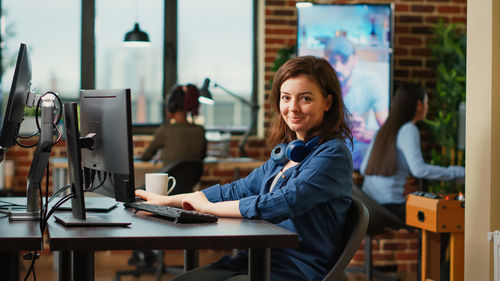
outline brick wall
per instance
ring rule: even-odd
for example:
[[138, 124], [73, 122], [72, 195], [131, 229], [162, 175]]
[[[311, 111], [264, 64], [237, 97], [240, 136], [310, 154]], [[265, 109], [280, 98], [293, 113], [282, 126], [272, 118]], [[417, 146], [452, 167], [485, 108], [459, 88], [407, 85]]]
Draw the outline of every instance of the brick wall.
[[[27, 179], [33, 157], [34, 156], [35, 148], [22, 148], [16, 145], [10, 148], [9, 149], [5, 156], [5, 160], [10, 160], [14, 161], [14, 177], [12, 182], [12, 186], [7, 186], [7, 188], [17, 193], [24, 192], [26, 191], [27, 183]], [[52, 150], [51, 154], [51, 158], [65, 158], [67, 154], [66, 153], [66, 146], [65, 141], [60, 141]], [[27, 140], [23, 141], [20, 141], [24, 144], [28, 144], [33, 143], [33, 140]], [[45, 190], [45, 178], [42, 183], [43, 190]], [[50, 178], [49, 185], [52, 186], [52, 181]], [[49, 168], [49, 172], [52, 173], [52, 168]]]
[[[419, 81], [423, 83], [429, 92], [429, 98], [432, 99], [432, 93], [435, 83], [435, 72], [429, 50], [427, 46], [432, 39], [430, 29], [435, 22], [441, 18], [446, 22], [466, 23], [466, 0], [404, 0], [386, 1], [382, 0], [348, 1], [315, 1], [322, 4], [337, 3], [378, 3], [382, 4], [395, 3], [395, 12], [394, 79], [404, 81]], [[295, 7], [296, 1], [288, 0], [267, 0], [265, 4], [265, 57], [266, 101], [271, 87], [268, 82], [274, 75], [271, 69], [277, 51], [282, 48], [291, 46], [296, 43], [296, 33], [297, 15]], [[417, 235], [403, 230], [375, 237], [378, 242], [374, 242], [374, 265], [397, 265], [399, 271], [415, 271], [417, 256]], [[26, 185], [26, 179], [33, 154], [33, 149], [22, 149], [15, 147], [10, 149], [6, 157], [16, 161], [16, 173], [14, 181], [14, 190], [23, 191]], [[206, 168], [204, 176], [204, 185], [228, 182], [233, 178], [233, 171], [212, 169]], [[250, 138], [247, 147], [248, 156], [260, 159], [267, 159], [270, 150], [262, 139]], [[52, 157], [65, 157], [65, 147], [62, 142], [53, 149]], [[236, 139], [231, 142], [231, 154], [239, 157], [237, 146], [240, 139]], [[270, 121], [269, 104], [267, 103], [262, 107], [266, 110], [264, 123], [267, 129]], [[147, 140], [140, 139], [135, 142], [136, 149], [141, 149], [147, 144]], [[357, 264], [361, 263], [363, 256], [362, 252], [358, 252], [352, 263]], [[250, 171], [242, 171], [243, 176]]]

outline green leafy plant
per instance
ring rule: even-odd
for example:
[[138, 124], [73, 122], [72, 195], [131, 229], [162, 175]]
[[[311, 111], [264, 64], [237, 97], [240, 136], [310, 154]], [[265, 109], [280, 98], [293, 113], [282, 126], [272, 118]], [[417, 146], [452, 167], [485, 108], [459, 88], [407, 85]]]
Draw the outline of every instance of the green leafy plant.
[[[442, 20], [434, 26], [433, 30], [435, 37], [429, 47], [436, 64], [435, 65], [437, 75], [435, 92], [430, 101], [430, 105], [435, 115], [432, 120], [426, 120], [425, 123], [430, 127], [436, 141], [440, 147], [438, 150], [434, 149], [430, 151], [431, 164], [446, 166], [453, 165], [463, 165], [465, 161], [464, 157], [465, 153], [457, 149], [459, 110], [460, 103], [465, 101], [466, 63], [466, 41], [465, 26], [457, 24], [444, 24]], [[429, 190], [433, 192], [455, 193], [461, 191], [464, 187], [448, 182], [434, 182], [429, 185]]]
[[[273, 65], [271, 69], [275, 73], [285, 62], [294, 57], [296, 57], [297, 52], [297, 48], [296, 44], [291, 46], [282, 48], [277, 51], [276, 57], [274, 61], [273, 60]], [[270, 84], [272, 87], [273, 80], [274, 79], [270, 79]]]

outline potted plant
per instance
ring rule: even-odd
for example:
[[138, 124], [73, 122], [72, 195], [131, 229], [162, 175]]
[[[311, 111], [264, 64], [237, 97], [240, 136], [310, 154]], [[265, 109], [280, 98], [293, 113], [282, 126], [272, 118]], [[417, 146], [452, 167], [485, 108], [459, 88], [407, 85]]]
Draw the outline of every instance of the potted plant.
[[[466, 73], [466, 42], [465, 27], [460, 24], [444, 24], [442, 20], [434, 26], [433, 30], [435, 37], [429, 46], [432, 56], [435, 61], [435, 66], [437, 75], [436, 80], [436, 88], [434, 94], [430, 100], [430, 105], [435, 115], [432, 120], [426, 120], [425, 124], [428, 124], [439, 147], [430, 151], [430, 163], [443, 166], [456, 165], [464, 165], [465, 161], [465, 155], [464, 151], [457, 148], [459, 113], [459, 107], [465, 100], [466, 95], [465, 91]], [[429, 191], [433, 192], [456, 193], [463, 190], [463, 186], [450, 182], [431, 182], [428, 187]]]

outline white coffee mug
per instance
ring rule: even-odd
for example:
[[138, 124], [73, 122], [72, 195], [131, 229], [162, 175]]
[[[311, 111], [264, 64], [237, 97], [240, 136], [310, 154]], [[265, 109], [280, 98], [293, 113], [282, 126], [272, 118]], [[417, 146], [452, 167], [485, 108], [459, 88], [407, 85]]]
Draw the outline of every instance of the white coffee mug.
[[[169, 195], [173, 190], [176, 184], [175, 178], [171, 176], [167, 173], [147, 173], [145, 176], [145, 187], [146, 191], [152, 192], [163, 195]], [[172, 182], [170, 186], [170, 181]]]

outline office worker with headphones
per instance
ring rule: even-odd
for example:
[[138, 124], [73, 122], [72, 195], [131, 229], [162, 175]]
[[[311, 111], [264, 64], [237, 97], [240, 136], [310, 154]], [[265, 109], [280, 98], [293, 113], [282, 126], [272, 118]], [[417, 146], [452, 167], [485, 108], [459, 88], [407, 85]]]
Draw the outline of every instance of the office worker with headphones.
[[[146, 161], [151, 160], [158, 150], [161, 150], [161, 157], [164, 166], [178, 161], [196, 159], [202, 160], [206, 157], [207, 141], [205, 137], [205, 131], [202, 126], [194, 124], [194, 117], [198, 114], [199, 104], [198, 100], [199, 92], [195, 85], [189, 84], [184, 86], [179, 85], [175, 85], [166, 97], [166, 105], [167, 117], [164, 124], [155, 131], [153, 140], [141, 157], [141, 160]], [[188, 114], [192, 116], [193, 124], [188, 121]]]
[[[325, 59], [311, 56], [295, 57], [286, 63], [276, 72], [269, 101], [275, 117], [266, 137], [273, 148], [271, 158], [244, 178], [225, 185], [215, 185], [199, 192], [170, 196], [161, 196], [138, 190], [135, 194], [151, 203], [176, 206], [224, 217], [231, 217], [266, 220], [294, 232], [299, 235], [299, 248], [273, 249], [271, 253], [271, 280], [321, 280], [336, 262], [342, 249], [341, 236], [348, 209], [351, 203], [352, 176], [353, 172], [351, 154], [345, 142], [353, 139], [348, 125], [349, 115], [343, 104], [339, 81], [333, 68]], [[173, 280], [248, 280], [248, 271], [247, 252], [243, 251], [233, 258], [226, 256], [217, 262], [185, 273]]]

